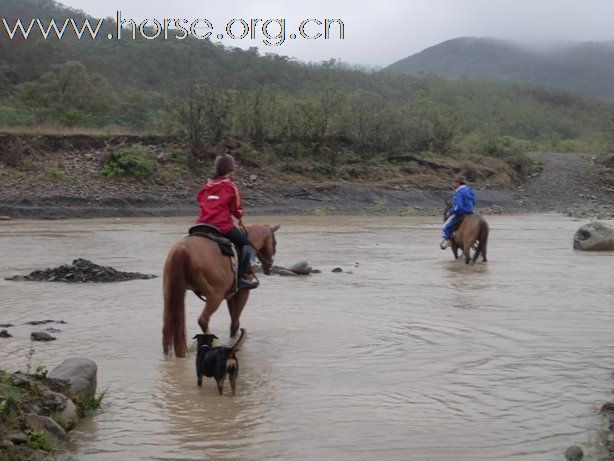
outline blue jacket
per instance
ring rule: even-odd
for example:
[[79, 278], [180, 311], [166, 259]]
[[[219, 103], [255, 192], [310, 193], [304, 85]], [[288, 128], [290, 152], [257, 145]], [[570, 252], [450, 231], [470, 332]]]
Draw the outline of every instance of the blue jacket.
[[474, 213], [475, 202], [475, 198], [474, 193], [471, 187], [465, 185], [461, 185], [455, 192], [452, 207], [449, 214], [453, 214], [457, 216], [461, 214], [470, 214]]

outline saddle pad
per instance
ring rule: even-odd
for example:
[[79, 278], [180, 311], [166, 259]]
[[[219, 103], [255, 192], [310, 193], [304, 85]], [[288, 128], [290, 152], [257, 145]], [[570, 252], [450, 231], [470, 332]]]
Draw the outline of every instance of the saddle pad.
[[189, 234], [191, 235], [195, 233], [208, 234], [217, 235], [221, 236], [222, 234], [221, 232], [216, 226], [208, 224], [199, 224], [192, 226], [189, 230]]
[[231, 258], [234, 258], [235, 254], [233, 250], [233, 245], [230, 240], [225, 238], [220, 235], [216, 235], [208, 233], [196, 231], [193, 231], [194, 228], [190, 228], [190, 236], [196, 236], [210, 240], [218, 244], [222, 254]]

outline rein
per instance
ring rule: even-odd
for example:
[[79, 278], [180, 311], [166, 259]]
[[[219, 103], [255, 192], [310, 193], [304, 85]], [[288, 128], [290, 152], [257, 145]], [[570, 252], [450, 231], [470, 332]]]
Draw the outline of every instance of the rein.
[[[273, 264], [273, 259], [264, 256], [261, 250], [257, 250], [259, 251], [256, 251], [256, 255], [262, 263], [267, 265], [271, 267]], [[241, 224], [239, 227], [242, 233], [243, 233], [247, 238], [248, 234], [247, 230], [244, 225]]]

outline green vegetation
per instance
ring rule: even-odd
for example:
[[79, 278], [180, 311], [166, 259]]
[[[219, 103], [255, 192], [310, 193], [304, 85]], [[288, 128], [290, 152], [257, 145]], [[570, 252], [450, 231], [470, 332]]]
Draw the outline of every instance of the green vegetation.
[[[55, 450], [57, 441], [41, 432], [28, 427], [25, 422], [29, 413], [55, 418], [63, 408], [62, 403], [53, 395], [58, 392], [68, 397], [69, 391], [66, 383], [58, 380], [50, 380], [46, 378], [47, 371], [45, 365], [37, 365], [35, 374], [23, 373], [10, 373], [0, 369], [0, 441], [4, 442], [0, 452], [0, 460], [22, 460], [39, 459], [36, 450], [40, 450], [51, 453]], [[77, 409], [84, 414], [90, 414], [99, 407], [104, 397], [104, 393], [98, 397], [83, 404]], [[11, 439], [15, 437], [22, 440], [11, 444]], [[33, 351], [27, 359], [30, 367]]]
[[78, 400], [77, 405], [77, 409], [81, 417], [86, 417], [91, 415], [100, 408], [107, 392], [105, 391], [95, 397], [88, 399], [82, 399]]
[[[519, 177], [528, 173], [532, 163], [523, 154], [532, 149], [602, 152], [614, 148], [614, 105], [529, 84], [460, 80], [449, 81], [433, 75], [407, 75], [384, 71], [367, 71], [330, 60], [317, 64], [304, 64], [276, 55], [259, 55], [256, 49], [242, 50], [198, 40], [80, 40], [36, 40], [33, 35], [27, 42], [0, 41], [0, 93], [0, 126], [36, 128], [42, 124], [74, 129], [127, 130], [134, 133], [178, 134], [188, 145], [188, 158], [178, 155], [175, 164], [159, 169], [152, 154], [142, 147], [126, 147], [111, 153], [102, 170], [106, 178], [132, 177], [147, 184], [155, 175], [178, 175], [209, 160], [215, 151], [211, 148], [224, 139], [235, 139], [254, 150], [264, 163], [277, 163], [293, 173], [337, 178], [339, 164], [378, 163], [392, 155], [410, 153], [455, 158], [460, 162], [492, 157], [508, 164]], [[4, 0], [3, 13], [7, 18], [79, 18], [85, 15], [50, 0]], [[419, 172], [419, 165], [406, 165], [406, 172]], [[51, 180], [59, 176], [60, 172], [49, 171]], [[104, 25], [112, 30], [115, 26], [110, 20]]]
[[34, 450], [42, 450], [48, 452], [53, 452], [53, 447], [42, 432], [37, 431], [33, 429], [28, 429], [23, 432], [27, 435], [28, 443]]
[[156, 160], [152, 152], [143, 146], [137, 145], [120, 148], [108, 155], [102, 167], [102, 173], [106, 178], [111, 179], [127, 176], [135, 178], [144, 183], [149, 182], [156, 169]]

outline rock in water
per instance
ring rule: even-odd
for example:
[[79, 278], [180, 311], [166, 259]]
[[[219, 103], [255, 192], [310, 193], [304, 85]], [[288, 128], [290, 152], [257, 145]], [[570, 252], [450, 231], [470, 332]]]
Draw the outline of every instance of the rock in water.
[[5, 329], [1, 330], [0, 331], [0, 338], [9, 338], [13, 336]]
[[32, 332], [31, 335], [31, 339], [34, 341], [41, 341], [45, 342], [49, 341], [53, 341], [57, 339], [49, 334], [44, 332]]
[[78, 395], [82, 399], [91, 399], [95, 397], [97, 382], [97, 367], [96, 363], [89, 359], [80, 357], [71, 357], [66, 359], [51, 371], [48, 375], [49, 378], [67, 380], [70, 385], [70, 390]]
[[123, 281], [138, 279], [148, 279], [155, 278], [155, 275], [132, 272], [122, 272], [110, 267], [100, 266], [84, 259], [76, 259], [69, 265], [64, 265], [54, 268], [34, 271], [29, 274], [24, 276], [18, 275], [6, 280], [19, 281], [40, 281], [81, 283], [88, 282], [98, 282], [103, 283]]
[[607, 224], [597, 221], [582, 226], [575, 234], [573, 241], [574, 249], [586, 251], [614, 251], [614, 228]]
[[565, 452], [565, 456], [567, 460], [572, 461], [580, 461], [583, 457], [584, 456], [583, 452], [581, 448], [575, 445], [573, 445], [568, 448]]
[[311, 273], [312, 272], [312, 268], [308, 263], [307, 261], [300, 261], [290, 265], [287, 269], [290, 271], [300, 275], [307, 275]]

